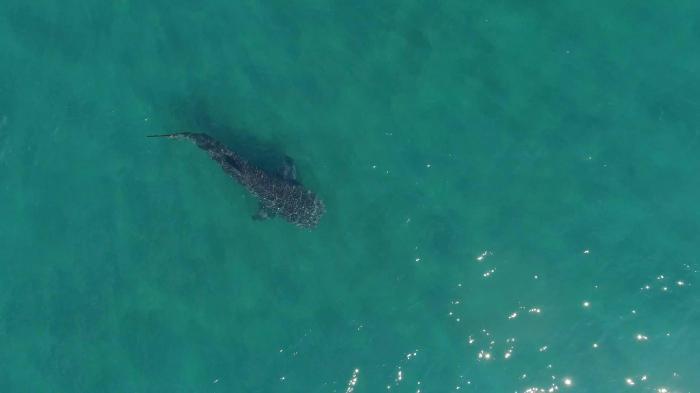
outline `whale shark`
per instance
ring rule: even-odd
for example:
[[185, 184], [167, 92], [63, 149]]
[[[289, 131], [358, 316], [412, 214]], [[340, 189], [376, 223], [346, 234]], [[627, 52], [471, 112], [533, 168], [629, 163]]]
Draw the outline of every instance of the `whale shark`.
[[150, 135], [146, 137], [158, 137], [174, 139], [185, 139], [189, 140], [208, 153], [210, 157], [220, 165], [225, 172], [246, 188], [247, 191], [259, 200], [259, 209], [252, 217], [257, 220], [265, 220], [275, 217], [279, 217], [299, 227], [311, 229], [317, 226], [325, 211], [325, 203], [311, 191], [305, 188], [296, 178], [296, 169], [291, 158], [285, 157], [284, 167], [278, 172], [267, 171], [249, 162], [217, 140], [204, 133], [181, 132], [172, 134]]

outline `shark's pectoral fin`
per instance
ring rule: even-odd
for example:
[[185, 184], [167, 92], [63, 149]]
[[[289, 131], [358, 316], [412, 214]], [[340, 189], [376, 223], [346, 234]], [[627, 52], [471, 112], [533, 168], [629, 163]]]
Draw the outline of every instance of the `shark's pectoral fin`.
[[297, 181], [296, 167], [292, 158], [285, 156], [284, 162], [280, 172], [283, 179], [296, 183]]
[[269, 219], [273, 217], [274, 217], [274, 213], [272, 212], [261, 204], [258, 210], [252, 217], [255, 220], [260, 220], [260, 221]]

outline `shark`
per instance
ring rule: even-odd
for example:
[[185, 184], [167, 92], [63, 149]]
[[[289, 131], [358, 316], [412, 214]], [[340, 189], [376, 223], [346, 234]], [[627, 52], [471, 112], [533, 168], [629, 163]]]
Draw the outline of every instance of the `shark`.
[[146, 137], [155, 138], [185, 139], [194, 143], [220, 165], [224, 172], [234, 179], [259, 201], [258, 211], [253, 215], [253, 219], [260, 220], [265, 220], [275, 217], [279, 217], [301, 228], [312, 229], [316, 227], [326, 210], [324, 202], [314, 193], [303, 186], [297, 179], [296, 168], [292, 159], [286, 155], [283, 167], [279, 172], [267, 171], [253, 164], [214, 138], [204, 133], [180, 132], [170, 134], [150, 135]]

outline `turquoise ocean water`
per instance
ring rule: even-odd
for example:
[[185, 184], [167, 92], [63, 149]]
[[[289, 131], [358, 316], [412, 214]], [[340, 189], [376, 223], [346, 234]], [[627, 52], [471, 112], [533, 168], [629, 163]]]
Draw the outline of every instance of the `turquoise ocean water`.
[[[531, 392], [700, 392], [700, 215], [697, 205], [700, 198], [700, 4], [696, 1], [543, 1], [530, 4], [514, 1], [154, 1], [2, 0], [0, 10], [0, 392]], [[144, 135], [177, 130], [205, 131], [262, 165], [274, 166], [285, 153], [296, 160], [300, 179], [326, 201], [328, 211], [316, 231], [303, 231], [281, 220], [252, 221], [256, 203], [200, 150], [187, 142], [146, 139]]]

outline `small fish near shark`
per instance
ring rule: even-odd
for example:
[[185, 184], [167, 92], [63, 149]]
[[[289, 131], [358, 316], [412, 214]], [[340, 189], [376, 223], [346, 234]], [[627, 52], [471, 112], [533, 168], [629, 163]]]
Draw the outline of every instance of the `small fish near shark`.
[[296, 180], [296, 170], [292, 158], [286, 157], [283, 170], [278, 173], [272, 173], [264, 170], [245, 160], [241, 156], [207, 134], [201, 133], [182, 132], [178, 133], [159, 135], [148, 135], [148, 137], [159, 137], [175, 139], [188, 139], [207, 152], [213, 160], [219, 164], [225, 172], [236, 180], [247, 189], [249, 193], [258, 199], [260, 203], [259, 211], [252, 218], [262, 220], [278, 216], [297, 226], [310, 229], [316, 227], [325, 211], [325, 203], [311, 191], [307, 189]]

